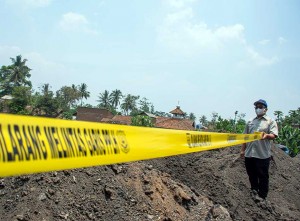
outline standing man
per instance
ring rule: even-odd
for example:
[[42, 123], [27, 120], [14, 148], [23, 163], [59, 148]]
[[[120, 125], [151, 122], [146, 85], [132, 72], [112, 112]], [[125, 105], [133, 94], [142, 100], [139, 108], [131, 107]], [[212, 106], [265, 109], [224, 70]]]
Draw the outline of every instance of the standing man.
[[246, 169], [249, 179], [251, 187], [251, 195], [257, 197], [257, 193], [260, 198], [264, 199], [267, 197], [269, 188], [269, 168], [271, 156], [271, 140], [275, 139], [278, 135], [278, 129], [276, 121], [275, 121], [266, 115], [268, 105], [266, 101], [261, 99], [254, 103], [256, 115], [256, 117], [248, 122], [247, 123], [245, 128], [244, 133], [249, 134], [256, 132], [263, 132], [262, 139], [257, 141], [251, 142], [246, 144], [242, 144], [241, 153], [241, 157], [245, 157], [245, 165]]

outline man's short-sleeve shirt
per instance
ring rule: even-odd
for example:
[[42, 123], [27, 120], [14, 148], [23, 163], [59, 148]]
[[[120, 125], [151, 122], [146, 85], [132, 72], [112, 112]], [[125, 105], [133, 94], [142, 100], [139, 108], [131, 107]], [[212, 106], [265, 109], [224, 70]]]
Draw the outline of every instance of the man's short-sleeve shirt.
[[[244, 131], [245, 134], [251, 134], [255, 132], [264, 132], [268, 134], [274, 134], [277, 138], [278, 134], [278, 129], [276, 121], [275, 121], [266, 115], [264, 115], [264, 116], [260, 118], [256, 117], [248, 122]], [[245, 157], [253, 157], [261, 159], [265, 159], [270, 157], [271, 155], [271, 141], [267, 139], [263, 140], [260, 140], [252, 142], [246, 144]]]

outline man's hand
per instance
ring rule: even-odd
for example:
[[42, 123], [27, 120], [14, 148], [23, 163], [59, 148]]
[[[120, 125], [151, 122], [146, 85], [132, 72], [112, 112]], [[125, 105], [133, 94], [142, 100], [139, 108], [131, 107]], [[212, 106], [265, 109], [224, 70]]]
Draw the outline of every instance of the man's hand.
[[243, 158], [245, 157], [245, 153], [246, 145], [247, 144], [243, 143], [242, 146], [240, 153], [240, 157]]
[[244, 158], [245, 156], [245, 151], [241, 150], [240, 155], [241, 158]]
[[265, 139], [270, 139], [271, 140], [276, 138], [277, 137], [273, 134], [268, 134], [264, 132], [262, 133], [262, 137], [263, 141]]

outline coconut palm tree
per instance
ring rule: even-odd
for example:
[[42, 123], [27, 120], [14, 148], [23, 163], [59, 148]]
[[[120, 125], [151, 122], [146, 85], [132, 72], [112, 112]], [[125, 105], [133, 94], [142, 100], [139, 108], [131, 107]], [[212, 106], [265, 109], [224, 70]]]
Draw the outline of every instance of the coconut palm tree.
[[128, 94], [124, 99], [122, 104], [121, 105], [121, 109], [124, 111], [125, 115], [129, 115], [129, 111], [132, 111], [137, 109], [137, 101], [139, 98], [139, 96], [136, 96]]
[[276, 120], [277, 122], [281, 122], [282, 121], [283, 113], [282, 111], [274, 111], [274, 115], [276, 116]]
[[26, 65], [27, 59], [22, 60], [22, 56], [20, 55], [15, 58], [10, 58], [12, 62], [12, 65], [6, 66], [2, 66], [0, 70], [0, 95], [12, 94], [13, 88], [21, 86], [28, 86], [31, 88], [32, 85], [30, 80], [28, 80], [31, 76], [29, 72], [30, 72], [31, 69], [27, 66]]
[[207, 117], [204, 115], [202, 115], [199, 120], [202, 125], [205, 126], [207, 125]]
[[42, 94], [45, 96], [47, 96], [49, 94], [50, 90], [50, 86], [47, 82], [46, 84], [42, 85], [41, 90]]
[[31, 69], [27, 66], [26, 65], [27, 59], [23, 59], [22, 61], [22, 57], [23, 56], [19, 55], [15, 57], [17, 58], [10, 58], [13, 64], [10, 67], [10, 71], [9, 82], [11, 82], [14, 87], [17, 86], [27, 86], [31, 87], [32, 86], [31, 81], [30, 81], [27, 79], [31, 77], [31, 74], [29, 73]]
[[112, 106], [113, 106], [116, 110], [119, 104], [120, 106], [120, 102], [123, 96], [122, 92], [120, 90], [116, 89], [110, 94], [110, 102]]
[[90, 92], [87, 91], [87, 85], [85, 83], [81, 83], [83, 84], [79, 85], [79, 92], [81, 99], [81, 107], [83, 103], [83, 98], [88, 99], [86, 98], [90, 97]]
[[96, 101], [100, 102], [99, 103], [98, 107], [103, 107], [108, 109], [110, 106], [110, 94], [108, 90], [103, 91], [105, 92], [99, 94], [98, 98], [100, 99]]

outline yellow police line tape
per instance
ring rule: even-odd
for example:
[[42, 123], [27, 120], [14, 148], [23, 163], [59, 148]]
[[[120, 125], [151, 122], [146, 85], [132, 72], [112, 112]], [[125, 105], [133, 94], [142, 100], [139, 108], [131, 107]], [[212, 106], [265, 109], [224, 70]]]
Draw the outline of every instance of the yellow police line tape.
[[42, 172], [70, 169], [93, 166], [128, 162], [191, 153], [236, 145], [261, 139], [261, 134], [237, 134], [176, 130], [108, 124], [45, 118], [13, 115], [7, 114], [0, 114], [0, 177], [19, 175]]

